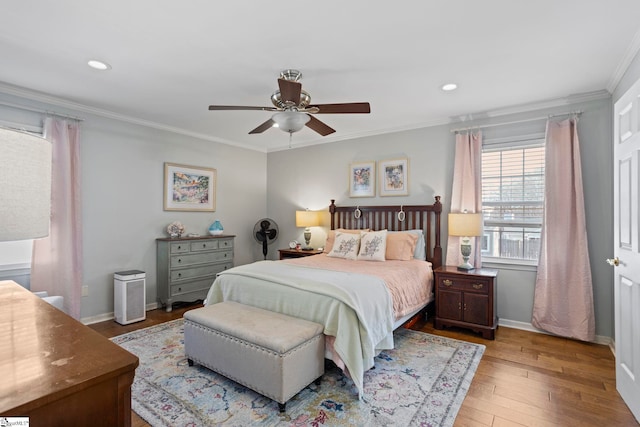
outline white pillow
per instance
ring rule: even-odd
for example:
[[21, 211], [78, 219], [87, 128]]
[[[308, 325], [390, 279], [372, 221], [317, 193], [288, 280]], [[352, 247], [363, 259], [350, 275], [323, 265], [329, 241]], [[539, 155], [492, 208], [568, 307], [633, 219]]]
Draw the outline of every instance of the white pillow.
[[402, 231], [409, 233], [418, 235], [418, 240], [417, 240], [413, 258], [422, 260], [426, 260], [426, 251], [424, 234], [423, 230], [419, 229], [415, 229], [411, 230]]
[[359, 234], [336, 232], [333, 246], [331, 250], [326, 256], [332, 257], [356, 260], [359, 251], [361, 235]]
[[386, 242], [387, 230], [380, 230], [382, 231], [366, 232], [361, 233], [360, 249], [357, 258], [358, 260], [377, 261], [385, 261], [386, 247]]

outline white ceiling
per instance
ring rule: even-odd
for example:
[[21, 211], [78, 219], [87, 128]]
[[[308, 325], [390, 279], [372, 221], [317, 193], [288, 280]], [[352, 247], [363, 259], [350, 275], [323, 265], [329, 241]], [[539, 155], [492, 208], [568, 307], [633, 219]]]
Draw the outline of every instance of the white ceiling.
[[[293, 146], [315, 144], [448, 122], [473, 114], [604, 90], [612, 91], [640, 44], [640, 0], [407, 0], [403, 1], [327, 0], [322, 1], [102, 0], [4, 0], [0, 14], [0, 91], [11, 92], [14, 86], [52, 96], [58, 104], [147, 123], [212, 140], [270, 152], [289, 146], [289, 135], [274, 128], [256, 136], [247, 133], [270, 117], [271, 113], [259, 111], [208, 111], [209, 104], [271, 106], [270, 96], [276, 89], [279, 72], [288, 67], [303, 71], [302, 88], [311, 94], [312, 103], [371, 102], [371, 115], [316, 115], [338, 132], [324, 138], [307, 128], [293, 135]], [[101, 73], [85, 65], [93, 57], [108, 62], [113, 69]], [[448, 82], [457, 82], [459, 89], [450, 94], [439, 89]]]

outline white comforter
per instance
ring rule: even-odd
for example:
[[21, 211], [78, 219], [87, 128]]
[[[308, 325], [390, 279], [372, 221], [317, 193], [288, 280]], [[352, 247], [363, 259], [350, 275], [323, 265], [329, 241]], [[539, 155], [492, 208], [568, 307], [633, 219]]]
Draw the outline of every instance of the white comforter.
[[374, 366], [374, 356], [382, 350], [393, 348], [393, 305], [390, 294], [383, 280], [369, 275], [322, 270], [272, 261], [261, 261], [229, 269], [219, 274], [208, 294], [204, 305], [230, 300], [313, 321], [324, 325], [324, 334], [335, 337], [334, 350], [342, 359], [362, 398], [364, 372]]

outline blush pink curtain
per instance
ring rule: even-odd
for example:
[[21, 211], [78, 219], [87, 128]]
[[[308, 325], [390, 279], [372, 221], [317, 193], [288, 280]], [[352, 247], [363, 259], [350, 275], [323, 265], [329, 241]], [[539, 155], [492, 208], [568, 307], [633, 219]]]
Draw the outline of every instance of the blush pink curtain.
[[[476, 133], [456, 134], [456, 141], [453, 184], [451, 196], [450, 212], [454, 213], [466, 210], [470, 213], [482, 213], [482, 187], [481, 183], [482, 137], [481, 131]], [[463, 263], [460, 247], [460, 237], [448, 236], [446, 264], [455, 266]], [[471, 238], [472, 251], [469, 261], [475, 268], [481, 268], [481, 237]]]
[[548, 121], [546, 133], [545, 196], [540, 258], [536, 278], [532, 324], [536, 327], [561, 336], [587, 341], [592, 341], [595, 337], [595, 327], [592, 280], [588, 250], [581, 165], [577, 125], [577, 119], [573, 118], [558, 122]]
[[44, 137], [52, 142], [52, 163], [51, 220], [49, 237], [34, 240], [30, 280], [32, 291], [46, 291], [51, 295], [64, 296], [64, 311], [76, 319], [80, 318], [82, 275], [82, 235], [80, 181], [79, 126], [77, 122], [47, 117], [44, 123]]

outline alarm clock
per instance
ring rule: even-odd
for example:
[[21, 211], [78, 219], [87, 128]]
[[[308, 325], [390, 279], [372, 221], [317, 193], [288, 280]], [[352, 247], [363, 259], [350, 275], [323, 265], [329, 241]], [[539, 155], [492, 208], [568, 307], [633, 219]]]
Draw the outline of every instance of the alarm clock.
[[289, 243], [289, 248], [292, 249], [296, 249], [297, 243], [296, 241], [292, 241], [290, 242]]

